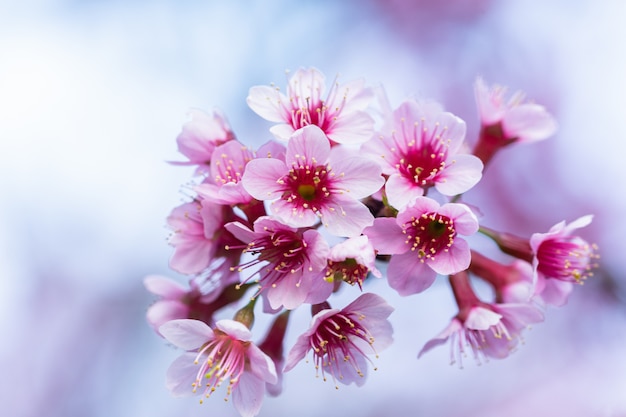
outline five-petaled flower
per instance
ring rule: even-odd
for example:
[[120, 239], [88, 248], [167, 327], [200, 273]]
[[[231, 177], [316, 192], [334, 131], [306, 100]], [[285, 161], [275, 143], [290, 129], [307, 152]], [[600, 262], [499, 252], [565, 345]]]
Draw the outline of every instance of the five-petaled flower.
[[472, 155], [459, 153], [465, 136], [466, 126], [464, 121], [450, 113], [442, 111], [440, 106], [430, 103], [419, 103], [413, 100], [406, 100], [394, 111], [391, 124], [385, 127], [379, 136], [372, 139], [361, 147], [364, 151], [381, 162], [383, 169], [383, 173], [389, 176], [384, 190], [390, 205], [400, 210], [414, 199], [425, 194], [426, 189], [434, 187], [442, 194], [450, 196], [463, 193], [473, 187], [481, 178], [483, 165], [479, 159]]
[[[260, 286], [259, 292], [265, 296], [272, 310], [282, 308], [293, 309], [305, 302], [318, 303], [326, 299], [332, 291], [332, 285], [326, 282], [320, 275], [326, 266], [329, 249], [328, 244], [318, 231], [292, 228], [272, 218], [265, 216], [256, 220], [252, 230], [238, 222], [226, 224], [226, 229], [247, 245], [243, 247], [243, 253], [256, 256], [235, 269], [241, 272], [250, 267], [259, 267], [250, 276], [259, 275], [258, 282]], [[228, 249], [238, 248], [241, 246], [233, 246]]]
[[324, 307], [313, 316], [310, 328], [300, 336], [286, 358], [285, 372], [290, 370], [312, 350], [316, 371], [321, 371], [324, 381], [329, 373], [335, 383], [340, 382], [347, 385], [353, 382], [359, 386], [364, 383], [367, 372], [367, 361], [372, 362], [366, 355], [375, 354], [390, 345], [392, 341], [392, 328], [387, 317], [393, 312], [393, 308], [384, 301], [380, 296], [370, 293], [365, 293], [341, 310]]
[[180, 348], [193, 353], [184, 354], [174, 361], [167, 372], [167, 387], [175, 395], [203, 394], [206, 399], [225, 382], [227, 383], [227, 397], [232, 394], [234, 406], [243, 417], [257, 416], [262, 404], [266, 383], [274, 384], [278, 381], [274, 362], [251, 341], [252, 332], [243, 324], [233, 320], [217, 320], [214, 330], [201, 321], [188, 319], [168, 321], [159, 328], [159, 332], [170, 342]]
[[347, 157], [341, 148], [331, 148], [328, 138], [319, 127], [310, 125], [302, 128], [295, 132], [287, 144], [285, 162], [272, 158], [254, 159], [248, 163], [242, 179], [243, 187], [255, 198], [261, 200], [273, 200], [271, 207], [273, 214], [289, 225], [295, 227], [306, 227], [313, 226], [320, 220], [326, 226], [329, 233], [339, 236], [359, 236], [363, 228], [372, 224], [373, 216], [364, 204], [358, 200], [377, 191], [384, 183], [380, 166], [371, 160], [357, 156]]
[[216, 147], [222, 144], [235, 139], [235, 135], [225, 117], [217, 110], [211, 115], [197, 109], [193, 109], [189, 111], [191, 119], [184, 124], [181, 132], [176, 139], [179, 152], [188, 158], [188, 161], [180, 162], [176, 161], [171, 163], [177, 165], [197, 165], [196, 173], [203, 173], [208, 172], [212, 156]]
[[462, 358], [466, 355], [465, 348], [469, 348], [474, 358], [478, 363], [489, 358], [501, 359], [507, 356], [513, 351], [520, 339], [520, 334], [528, 325], [543, 321], [543, 315], [536, 305], [528, 303], [511, 303], [507, 304], [487, 303], [479, 300], [471, 288], [468, 275], [466, 271], [450, 276], [450, 280], [459, 309], [458, 313], [441, 333], [426, 343], [419, 353], [418, 357], [435, 347], [440, 345], [450, 340], [450, 355], [451, 363], [459, 362], [462, 368]]
[[317, 125], [334, 143], [359, 144], [369, 139], [373, 131], [374, 119], [365, 111], [373, 97], [371, 90], [364, 87], [364, 81], [358, 80], [342, 85], [334, 82], [324, 100], [323, 95], [326, 89], [324, 75], [318, 70], [314, 68], [305, 69], [301, 68], [289, 79], [286, 96], [278, 88], [271, 86], [256, 86], [251, 88], [247, 100], [249, 107], [266, 120], [281, 123], [271, 128], [271, 132], [279, 139], [287, 140], [296, 130], [309, 125]]
[[380, 254], [392, 255], [387, 271], [389, 285], [404, 296], [425, 291], [434, 281], [437, 274], [448, 275], [468, 269], [471, 257], [469, 244], [458, 235], [472, 235], [478, 231], [478, 221], [472, 211], [464, 204], [448, 203], [441, 206], [434, 200], [427, 197], [418, 197], [414, 202], [398, 213], [397, 218], [377, 218], [373, 226], [366, 228], [364, 232]]

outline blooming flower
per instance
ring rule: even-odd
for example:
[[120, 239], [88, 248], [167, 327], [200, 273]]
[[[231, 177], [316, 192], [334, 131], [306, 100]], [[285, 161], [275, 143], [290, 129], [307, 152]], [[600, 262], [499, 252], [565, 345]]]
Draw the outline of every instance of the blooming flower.
[[284, 146], [274, 142], [270, 142], [262, 146], [258, 152], [254, 152], [236, 140], [232, 140], [219, 146], [215, 149], [211, 158], [210, 173], [208, 180], [194, 188], [202, 198], [210, 200], [216, 203], [229, 205], [244, 204], [251, 202], [252, 196], [245, 190], [241, 181], [247, 163], [258, 156], [270, 158], [284, 155]]
[[572, 232], [590, 224], [592, 220], [592, 215], [586, 215], [572, 222], [568, 225], [563, 221], [555, 225], [546, 233], [536, 233], [531, 236], [530, 245], [535, 257], [533, 263], [539, 276], [573, 282], [579, 282], [592, 274], [592, 261], [595, 257], [594, 247], [578, 236], [572, 236]]
[[357, 237], [347, 239], [331, 248], [328, 258], [328, 265], [325, 272], [326, 278], [329, 282], [338, 281], [344, 281], [350, 284], [358, 284], [360, 288], [370, 272], [378, 278], [382, 277], [381, 272], [375, 266], [376, 256], [375, 249], [369, 241], [367, 236], [362, 235]]
[[225, 252], [224, 247], [230, 243], [238, 242], [232, 235], [224, 230], [224, 223], [233, 221], [235, 217], [230, 207], [212, 203], [208, 200], [203, 199], [185, 203], [173, 209], [167, 219], [168, 226], [173, 230], [173, 234], [169, 237], [169, 242], [175, 249], [170, 261], [170, 267], [178, 272], [185, 274], [197, 274], [211, 270], [212, 274], [222, 276], [224, 284], [230, 283], [237, 279], [229, 268], [238, 263], [240, 254], [235, 251]]
[[288, 354], [285, 368], [285, 372], [290, 370], [312, 350], [316, 369], [322, 373], [322, 377], [326, 380], [326, 373], [330, 374], [335, 383], [340, 382], [347, 385], [353, 382], [360, 386], [364, 383], [367, 372], [367, 361], [371, 361], [366, 355], [370, 353], [376, 354], [392, 343], [392, 328], [387, 318], [394, 310], [380, 296], [369, 293], [364, 293], [342, 310], [325, 308], [315, 314], [312, 320], [310, 328], [297, 339], [296, 343]]
[[364, 232], [380, 254], [392, 255], [387, 271], [389, 285], [404, 296], [424, 291], [435, 281], [436, 274], [449, 275], [465, 270], [469, 266], [471, 257], [469, 245], [459, 235], [472, 235], [478, 230], [478, 222], [476, 217], [468, 207], [462, 204], [448, 203], [441, 206], [436, 201], [426, 197], [419, 197], [398, 214], [396, 218], [376, 218], [373, 226], [366, 228]]
[[212, 116], [200, 110], [192, 109], [189, 113], [192, 119], [184, 124], [181, 132], [177, 138], [178, 150], [189, 159], [187, 162], [171, 162], [177, 165], [197, 165], [197, 172], [207, 172], [209, 167], [213, 152], [216, 147], [228, 141], [235, 139], [235, 136], [230, 127], [227, 121], [220, 112], [214, 111]]
[[543, 320], [543, 315], [537, 307], [528, 303], [493, 304], [480, 301], [471, 288], [468, 275], [466, 271], [450, 276], [450, 280], [459, 309], [459, 313], [453, 318], [451, 322], [439, 335], [427, 342], [418, 355], [420, 357], [429, 350], [450, 340], [451, 346], [451, 363], [459, 362], [462, 367], [462, 358], [465, 354], [465, 346], [469, 347], [476, 361], [480, 363], [481, 359], [494, 358], [503, 358], [509, 355], [519, 341], [521, 331], [530, 324], [539, 322]]
[[230, 223], [224, 227], [245, 244], [243, 252], [247, 254], [257, 255], [254, 259], [237, 267], [238, 272], [254, 266], [259, 266], [258, 273], [259, 290], [267, 299], [272, 310], [282, 308], [293, 309], [305, 302], [318, 303], [325, 300], [330, 294], [332, 290], [332, 286], [319, 277], [321, 271], [326, 267], [329, 248], [327, 243], [317, 230], [300, 230], [292, 228], [272, 218], [265, 216], [260, 218], [254, 223], [253, 230], [238, 222]]
[[486, 165], [498, 149], [516, 142], [522, 143], [539, 141], [548, 138], [556, 132], [557, 124], [553, 117], [549, 114], [543, 106], [534, 103], [524, 102], [524, 94], [520, 92], [515, 93], [509, 100], [505, 100], [506, 89], [499, 86], [488, 87], [480, 77], [475, 81], [475, 96], [481, 121], [481, 130], [479, 140], [473, 151]]
[[374, 218], [365, 205], [358, 200], [367, 196], [378, 190], [384, 182], [379, 165], [369, 160], [357, 156], [346, 159], [339, 148], [331, 149], [328, 139], [317, 126], [307, 126], [294, 133], [287, 145], [285, 162], [271, 158], [262, 158], [253, 160], [248, 163], [242, 179], [244, 188], [255, 198], [261, 200], [273, 200], [271, 207], [273, 213], [288, 225], [296, 227], [307, 227], [315, 225], [320, 219], [331, 234], [342, 236], [358, 236], [364, 227], [372, 224]]
[[232, 394], [234, 406], [243, 417], [249, 417], [257, 415], [261, 407], [266, 383], [275, 384], [277, 380], [275, 365], [270, 358], [251, 342], [251, 332], [245, 325], [233, 320], [219, 320], [213, 329], [199, 320], [182, 319], [167, 322], [159, 328], [160, 333], [170, 342], [178, 347], [191, 352], [183, 355], [173, 362], [167, 372], [167, 387], [175, 395], [203, 394], [206, 399], [226, 381], [228, 381], [227, 396]]
[[266, 120], [282, 123], [271, 128], [271, 132], [279, 139], [287, 140], [296, 130], [309, 125], [317, 125], [333, 142], [357, 144], [366, 141], [372, 135], [374, 120], [364, 111], [373, 97], [369, 89], [364, 88], [362, 79], [341, 86], [335, 82], [330, 89], [326, 98], [322, 97], [326, 89], [324, 76], [320, 71], [314, 68], [297, 70], [288, 82], [287, 95], [282, 94], [275, 86], [256, 86], [251, 88], [247, 100], [249, 107]]
[[466, 127], [465, 122], [450, 113], [441, 111], [440, 106], [429, 103], [420, 104], [413, 100], [406, 100], [393, 113], [393, 121], [380, 135], [363, 145], [362, 150], [380, 160], [384, 174], [390, 175], [384, 188], [390, 205], [400, 210], [415, 198], [423, 195], [427, 189], [434, 186], [440, 193], [450, 196], [463, 193], [473, 187], [481, 178], [483, 165], [479, 159], [474, 156], [459, 153], [465, 135]]

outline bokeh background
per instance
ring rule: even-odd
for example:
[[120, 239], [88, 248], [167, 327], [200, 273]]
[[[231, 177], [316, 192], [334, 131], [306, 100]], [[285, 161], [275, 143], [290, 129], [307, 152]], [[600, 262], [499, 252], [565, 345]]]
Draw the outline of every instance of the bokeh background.
[[[143, 316], [153, 299], [143, 288], [142, 277], [153, 273], [184, 279], [168, 271], [165, 217], [184, 197], [179, 188], [189, 180], [193, 170], [169, 165], [165, 161], [180, 159], [174, 141], [190, 107], [223, 110], [241, 141], [256, 145], [269, 139], [268, 123], [258, 118], [244, 103], [249, 87], [270, 82], [285, 85], [284, 70], [316, 65], [331, 79], [338, 73], [344, 81], [364, 76], [371, 85], [384, 85], [394, 106], [407, 97], [436, 99], [469, 123], [468, 139], [473, 141], [478, 127], [472, 85], [476, 76], [526, 92], [553, 112], [560, 124], [558, 135], [543, 143], [510, 149], [497, 156], [481, 183], [466, 196], [485, 212], [484, 224], [526, 235], [587, 213], [595, 214], [594, 224], [582, 233], [601, 247], [601, 268], [593, 279], [577, 289], [566, 307], [549, 310], [545, 321], [527, 332], [524, 345], [508, 359], [476, 366], [469, 357], [462, 370], [450, 365], [447, 346], [415, 359], [423, 343], [446, 326], [455, 311], [449, 288], [443, 283], [418, 296], [399, 298], [378, 281], [371, 286], [397, 308], [392, 318], [396, 342], [375, 361], [378, 367], [362, 388], [334, 386], [315, 378], [312, 366], [303, 363], [286, 376], [283, 395], [266, 400], [260, 416], [535, 416], [626, 417], [626, 278], [623, 273], [626, 200], [626, 80], [626, 3], [619, 0], [498, 1], [494, 0], [228, 1], [156, 1], [0, 0], [0, 406], [0, 415], [9, 417], [170, 416], [238, 415], [218, 394], [200, 407], [195, 399], [173, 399], [164, 387], [164, 371], [179, 353], [150, 331]], [[297, 312], [287, 337], [292, 342], [308, 322], [307, 312]]]

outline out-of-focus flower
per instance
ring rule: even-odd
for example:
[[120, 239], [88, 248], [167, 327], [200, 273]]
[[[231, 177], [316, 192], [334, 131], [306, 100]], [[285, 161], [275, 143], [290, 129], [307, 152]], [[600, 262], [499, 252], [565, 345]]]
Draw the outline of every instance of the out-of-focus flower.
[[393, 122], [382, 131], [380, 135], [363, 145], [362, 150], [379, 160], [382, 165], [384, 174], [390, 175], [384, 188], [389, 204], [399, 210], [416, 198], [423, 195], [427, 189], [434, 186], [440, 193], [450, 196], [460, 194], [470, 189], [481, 179], [483, 166], [480, 160], [473, 155], [459, 153], [465, 136], [466, 126], [464, 121], [450, 113], [442, 111], [439, 105], [432, 103], [419, 103], [413, 100], [406, 100], [393, 113]]
[[217, 110], [210, 115], [201, 110], [196, 109], [192, 109], [189, 113], [192, 119], [184, 124], [181, 132], [176, 139], [179, 152], [189, 159], [185, 162], [170, 162], [176, 165], [197, 165], [197, 173], [203, 173], [208, 171], [213, 152], [217, 146], [236, 138], [224, 116]]
[[266, 383], [274, 384], [278, 381], [274, 362], [251, 341], [252, 334], [244, 324], [233, 320], [217, 320], [214, 330], [203, 322], [197, 320], [183, 319], [166, 322], [159, 329], [160, 333], [170, 342], [180, 348], [195, 353], [186, 353], [174, 361], [167, 372], [167, 387], [176, 396], [202, 394], [207, 398], [227, 380], [226, 397], [232, 394], [234, 406], [243, 417], [257, 416], [262, 404]]
[[343, 158], [344, 154], [337, 149], [332, 150], [328, 139], [319, 127], [310, 125], [302, 128], [295, 132], [288, 143], [285, 162], [271, 158], [262, 158], [253, 160], [248, 163], [242, 181], [245, 188], [252, 196], [260, 200], [273, 200], [271, 207], [273, 213], [285, 223], [295, 227], [306, 227], [315, 225], [320, 219], [327, 228], [329, 233], [340, 236], [359, 236], [364, 227], [372, 224], [373, 216], [364, 204], [357, 200], [376, 192], [384, 183], [380, 166], [374, 162], [362, 157]]
[[367, 372], [367, 361], [371, 361], [366, 355], [372, 353], [376, 354], [392, 343], [392, 328], [388, 318], [394, 309], [379, 296], [371, 293], [364, 293], [342, 310], [324, 307], [314, 315], [310, 328], [300, 336], [287, 356], [285, 372], [290, 370], [306, 356], [308, 352], [312, 349], [316, 371], [321, 371], [324, 381], [329, 373], [335, 383], [340, 382], [347, 385], [353, 382], [359, 386], [364, 383]]
[[329, 91], [326, 100], [322, 96], [326, 90], [324, 74], [314, 68], [305, 69], [301, 68], [288, 80], [287, 95], [282, 94], [279, 89], [273, 86], [257, 86], [251, 87], [247, 101], [251, 109], [267, 120], [280, 123], [269, 130], [279, 139], [288, 140], [294, 131], [308, 125], [317, 125], [334, 143], [359, 144], [369, 139], [373, 131], [374, 119], [365, 111], [373, 97], [372, 91], [364, 87], [364, 80], [358, 80], [340, 86], [335, 80]]
[[481, 121], [481, 130], [479, 140], [474, 149], [474, 153], [486, 165], [498, 150], [513, 143], [533, 142], [545, 139], [553, 135], [557, 129], [557, 123], [544, 107], [538, 104], [524, 101], [524, 95], [521, 91], [513, 94], [509, 100], [505, 99], [506, 89], [500, 86], [488, 87], [480, 77], [475, 81], [475, 96]]
[[224, 228], [225, 223], [232, 221], [236, 218], [231, 207], [215, 204], [208, 200], [203, 199], [185, 203], [173, 209], [167, 220], [168, 226], [174, 231], [168, 241], [174, 248], [174, 252], [170, 260], [170, 267], [178, 272], [185, 274], [199, 274], [211, 269], [213, 275], [220, 275], [224, 284], [232, 283], [238, 279], [229, 268], [238, 263], [240, 254], [235, 251], [225, 251], [225, 247], [238, 241], [228, 232]]
[[265, 385], [268, 393], [273, 396], [277, 396], [281, 394], [282, 390], [283, 374], [283, 370], [282, 369], [285, 361], [284, 352], [284, 340], [291, 311], [287, 310], [276, 316], [266, 335], [265, 339], [259, 344], [259, 348], [273, 360], [276, 366], [278, 379], [276, 383], [269, 383]]
[[382, 277], [381, 273], [376, 267], [376, 253], [374, 248], [365, 234], [360, 236], [347, 239], [331, 248], [328, 258], [328, 265], [325, 272], [327, 280], [338, 282], [344, 281], [350, 284], [358, 284], [360, 288], [370, 272], [378, 278]]
[[427, 197], [419, 197], [393, 218], [376, 218], [373, 226], [366, 228], [364, 232], [380, 254], [392, 255], [387, 271], [389, 285], [404, 296], [425, 291], [434, 281], [437, 274], [447, 275], [466, 270], [470, 263], [470, 246], [459, 235], [473, 235], [478, 229], [478, 220], [469, 208], [463, 204], [448, 203], [441, 206], [434, 200]]
[[301, 230], [292, 228], [276, 220], [266, 216], [260, 218], [254, 223], [253, 230], [238, 222], [226, 224], [225, 228], [240, 240], [246, 244], [243, 248], [244, 253], [256, 255], [254, 259], [243, 264], [236, 268], [239, 272], [258, 265], [259, 269], [250, 276], [258, 273], [259, 290], [267, 299], [272, 309], [278, 309], [282, 307], [293, 309], [305, 302], [318, 303], [325, 300], [330, 294], [333, 286], [321, 279], [320, 274], [326, 266], [329, 249], [327, 242], [317, 230]]
[[208, 291], [202, 288], [196, 280], [192, 279], [188, 289], [171, 279], [165, 277], [152, 275], [144, 278], [144, 285], [148, 291], [161, 298], [149, 307], [146, 316], [150, 325], [156, 330], [166, 322], [177, 319], [197, 319], [209, 324], [213, 324], [213, 316], [215, 312], [224, 307], [239, 300], [246, 292], [235, 283], [224, 287], [219, 281]]
[[593, 270], [596, 266], [595, 262], [598, 257], [595, 245], [589, 243], [577, 235], [573, 235], [574, 231], [590, 224], [593, 216], [586, 215], [568, 224], [564, 221], [555, 225], [546, 233], [534, 233], [529, 240], [507, 233], [500, 233], [487, 228], [481, 227], [482, 231], [494, 240], [504, 252], [523, 260], [533, 265], [534, 271], [533, 281], [535, 285], [533, 293], [548, 304], [563, 305], [572, 289], [571, 283], [581, 283], [587, 278], [593, 275]]
[[450, 279], [459, 309], [459, 313], [453, 318], [451, 322], [439, 335], [427, 342], [417, 356], [420, 357], [429, 350], [450, 340], [451, 348], [451, 363], [459, 362], [462, 367], [462, 357], [466, 355], [466, 346], [470, 349], [474, 358], [478, 363], [487, 358], [503, 358], [509, 355], [518, 343], [521, 331], [530, 324], [543, 321], [543, 315], [537, 307], [528, 303], [511, 303], [507, 304], [487, 303], [480, 301], [476, 296], [470, 286], [467, 272], [451, 275]]

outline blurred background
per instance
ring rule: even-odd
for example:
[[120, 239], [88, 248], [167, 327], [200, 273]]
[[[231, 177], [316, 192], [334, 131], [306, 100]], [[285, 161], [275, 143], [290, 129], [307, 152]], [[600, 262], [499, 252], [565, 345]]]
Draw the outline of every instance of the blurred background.
[[[456, 308], [445, 282], [416, 297], [400, 298], [378, 281], [371, 286], [397, 308], [392, 317], [396, 342], [376, 360], [378, 368], [363, 387], [335, 387], [316, 378], [311, 364], [302, 363], [286, 376], [283, 395], [266, 399], [260, 416], [555, 416], [626, 416], [626, 278], [624, 274], [626, 151], [626, 48], [626, 3], [616, 0], [497, 1], [493, 0], [217, 1], [0, 0], [0, 329], [1, 415], [9, 417], [148, 416], [237, 416], [235, 409], [218, 395], [200, 407], [195, 399], [173, 399], [163, 386], [166, 369], [179, 352], [154, 335], [145, 322], [145, 312], [153, 300], [141, 283], [148, 274], [164, 274], [182, 280], [167, 269], [171, 249], [166, 242], [165, 216], [184, 198], [179, 188], [190, 180], [193, 168], [174, 167], [165, 162], [180, 159], [174, 143], [189, 108], [222, 109], [240, 140], [253, 145], [269, 140], [269, 124], [256, 116], [244, 102], [250, 86], [272, 82], [285, 86], [285, 70], [314, 65], [332, 79], [338, 73], [344, 82], [364, 76], [370, 85], [384, 85], [394, 106], [407, 97], [436, 99], [468, 122], [468, 140], [474, 140], [478, 127], [472, 87], [475, 76], [522, 91], [554, 113], [561, 126], [556, 137], [538, 144], [507, 149], [496, 157], [481, 183], [466, 196], [485, 213], [484, 224], [526, 236], [588, 213], [595, 214], [594, 223], [581, 234], [601, 247], [601, 269], [583, 287], [577, 287], [567, 306], [549, 310], [545, 321], [526, 333], [525, 342], [510, 358], [476, 366], [469, 357], [462, 370], [450, 365], [447, 345], [415, 359], [423, 344], [447, 325]], [[291, 344], [308, 323], [307, 312], [298, 312], [287, 336]]]

